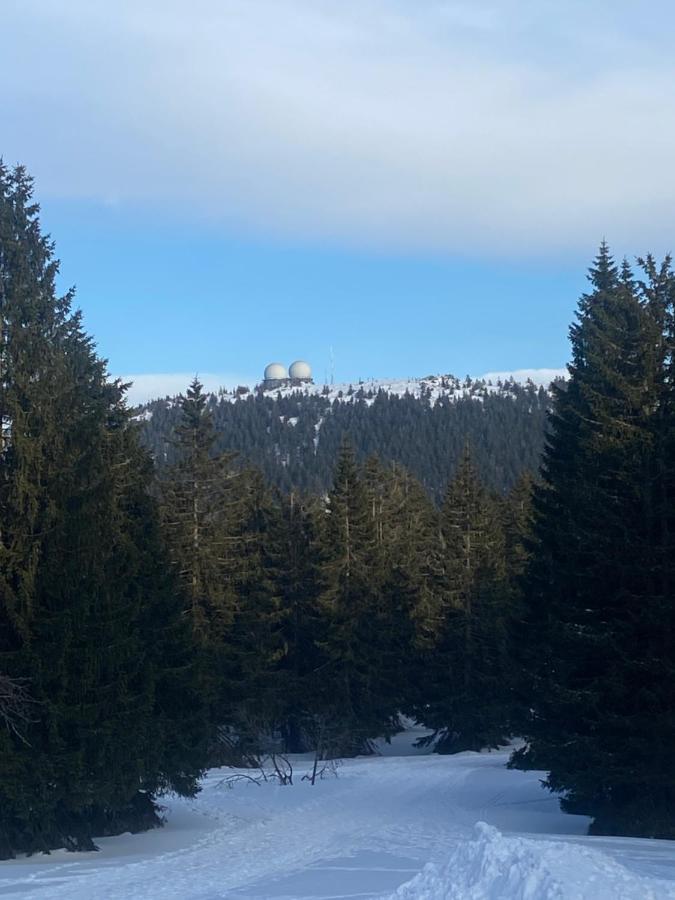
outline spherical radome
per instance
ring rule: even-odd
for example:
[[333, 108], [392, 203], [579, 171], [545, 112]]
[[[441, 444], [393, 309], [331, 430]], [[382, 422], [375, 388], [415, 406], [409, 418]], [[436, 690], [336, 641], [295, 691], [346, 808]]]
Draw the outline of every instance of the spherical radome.
[[289, 370], [290, 377], [293, 379], [306, 380], [311, 379], [312, 375], [311, 367], [306, 361], [299, 360], [292, 363]]
[[279, 363], [270, 363], [265, 370], [264, 377], [266, 381], [283, 380], [288, 378], [288, 373], [285, 367]]

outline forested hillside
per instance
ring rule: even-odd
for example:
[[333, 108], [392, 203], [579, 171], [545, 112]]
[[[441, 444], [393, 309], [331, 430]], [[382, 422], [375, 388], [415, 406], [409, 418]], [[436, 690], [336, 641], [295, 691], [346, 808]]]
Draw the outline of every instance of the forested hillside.
[[[384, 461], [394, 461], [406, 467], [435, 499], [439, 501], [468, 441], [485, 485], [501, 493], [509, 490], [524, 472], [537, 472], [545, 439], [547, 412], [552, 401], [549, 392], [530, 383], [521, 385], [512, 381], [496, 385], [444, 376], [406, 384], [403, 392], [395, 392], [377, 383], [312, 390], [210, 394], [207, 404], [216, 431], [215, 452], [236, 451], [245, 462], [255, 465], [270, 483], [286, 491], [293, 489], [323, 493], [330, 487], [336, 456], [346, 434], [360, 460], [374, 454]], [[180, 405], [177, 399], [156, 400], [141, 409], [142, 438], [160, 466], [174, 462], [178, 451], [171, 437], [180, 417]]]
[[497, 747], [514, 734], [527, 738], [513, 765], [544, 768], [565, 809], [592, 817], [595, 832], [675, 838], [675, 668], [675, 278], [670, 261], [639, 260], [639, 275], [616, 264], [603, 244], [572, 327], [570, 380], [548, 393], [531, 386], [426, 381], [417, 392], [338, 390], [208, 396], [196, 377], [181, 398], [131, 412], [72, 307], [73, 293], [57, 294], [54, 247], [41, 230], [29, 176], [0, 166], [0, 857], [50, 848], [92, 849], [94, 837], [161, 824], [157, 799], [167, 791], [193, 795], [207, 765], [257, 764], [268, 751], [313, 751], [316, 762], [370, 752], [373, 740], [397, 734], [403, 712], [430, 729], [429, 742], [440, 754]]

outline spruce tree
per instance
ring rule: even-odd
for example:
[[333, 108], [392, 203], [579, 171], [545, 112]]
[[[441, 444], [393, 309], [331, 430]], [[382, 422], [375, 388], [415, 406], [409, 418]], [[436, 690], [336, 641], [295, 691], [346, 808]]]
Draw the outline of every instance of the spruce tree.
[[504, 499], [502, 506], [502, 517], [504, 532], [506, 562], [509, 582], [516, 591], [519, 586], [519, 582], [524, 574], [529, 556], [529, 547], [531, 540], [533, 509], [533, 494], [535, 486], [535, 480], [530, 472], [526, 472], [518, 480], [512, 489]]
[[300, 752], [310, 749], [311, 737], [306, 730], [311, 724], [317, 701], [317, 690], [321, 689], [321, 654], [317, 643], [320, 638], [321, 612], [318, 601], [320, 590], [317, 550], [319, 523], [324, 513], [321, 501], [317, 498], [304, 498], [293, 494], [278, 497], [268, 536], [266, 555], [269, 576], [273, 581], [275, 595], [279, 598], [280, 634], [283, 647], [275, 675], [280, 697], [279, 724], [287, 752]]
[[320, 592], [318, 600], [322, 613], [321, 633], [318, 643], [321, 654], [321, 678], [316, 685], [317, 708], [333, 730], [334, 751], [345, 754], [365, 750], [369, 739], [397, 730], [397, 708], [392, 708], [391, 698], [377, 665], [381, 646], [388, 638], [379, 631], [379, 582], [377, 565], [377, 537], [367, 492], [351, 446], [343, 442], [336, 469], [334, 484], [321, 530], [320, 543]]
[[657, 458], [666, 458], [656, 434], [665, 434], [663, 408], [664, 368], [667, 364], [663, 331], [667, 302], [661, 306], [637, 286], [626, 263], [619, 269], [603, 244], [590, 274], [592, 290], [581, 298], [577, 319], [571, 330], [572, 358], [568, 387], [558, 390], [550, 440], [545, 456], [542, 486], [535, 491], [534, 554], [528, 569], [526, 627], [530, 645], [522, 657], [531, 674], [532, 715], [527, 730], [529, 746], [514, 762], [548, 768], [548, 786], [563, 793], [563, 808], [594, 816], [594, 831], [673, 836], [673, 773], [665, 748], [673, 742], [672, 667], [672, 596], [665, 571], [668, 540], [658, 523], [663, 476]]
[[[158, 824], [152, 796], [169, 787], [193, 793], [200, 768], [197, 746], [175, 754], [170, 746], [158, 753], [151, 748], [164, 719], [162, 676], [182, 646], [179, 640], [165, 643], [166, 657], [153, 663], [149, 634], [143, 623], [144, 607], [172, 590], [145, 584], [140, 560], [161, 551], [145, 537], [156, 525], [156, 510], [147, 495], [147, 484], [138, 474], [147, 458], [139, 447], [123, 399], [123, 384], [108, 381], [105, 363], [97, 357], [91, 339], [82, 331], [80, 315], [71, 311], [72, 293], [59, 298], [55, 290], [56, 263], [51, 242], [42, 235], [30, 179], [22, 168], [10, 171], [0, 166], [0, 406], [2, 421], [0, 460], [0, 667], [13, 677], [27, 681], [33, 703], [25, 734], [0, 734], [0, 850], [4, 853], [55, 847], [92, 848], [92, 836]], [[174, 693], [173, 721], [179, 727], [188, 694], [184, 689]], [[174, 606], [168, 617], [178, 623], [181, 611]]]
[[508, 682], [512, 690], [511, 701], [513, 730], [518, 733], [529, 718], [531, 709], [529, 679], [520, 663], [523, 653], [523, 644], [527, 644], [530, 637], [523, 625], [523, 621], [526, 616], [525, 579], [532, 552], [532, 540], [534, 491], [536, 483], [532, 475], [525, 473], [518, 481], [511, 492], [500, 502], [504, 536], [504, 542], [509, 613], [508, 628], [510, 671]]
[[237, 484], [241, 477], [234, 465], [235, 454], [215, 452], [216, 436], [207, 397], [196, 376], [181, 401], [181, 419], [176, 428], [174, 442], [178, 459], [174, 465], [162, 473], [161, 491], [163, 520], [172, 556], [183, 585], [196, 641], [206, 647], [219, 645], [234, 620], [237, 602], [235, 573], [242, 550], [241, 528], [244, 516], [244, 502]]
[[418, 658], [420, 648], [433, 639], [438, 624], [442, 561], [438, 540], [438, 515], [430, 499], [419, 483], [398, 463], [386, 466], [376, 457], [370, 457], [364, 468], [364, 479], [372, 520], [375, 528], [376, 556], [372, 566], [373, 580], [378, 592], [378, 628], [381, 635], [378, 664], [382, 680], [390, 692], [392, 708], [409, 713], [416, 704], [426, 700], [424, 680], [421, 671], [423, 664]]
[[278, 676], [278, 670], [285, 652], [283, 632], [284, 611], [275, 576], [275, 568], [279, 563], [274, 545], [275, 527], [279, 513], [275, 500], [259, 472], [245, 469], [236, 484], [241, 495], [243, 516], [240, 533], [240, 556], [236, 568], [228, 567], [227, 577], [234, 580], [237, 600], [232, 627], [227, 631], [221, 653], [224, 680], [230, 699], [224, 706], [226, 720], [252, 751], [259, 750], [263, 740], [277, 729], [284, 707], [283, 686]]
[[258, 753], [266, 736], [275, 728], [281, 709], [280, 686], [275, 676], [283, 650], [280, 603], [271, 569], [270, 538], [276, 513], [274, 501], [259, 472], [236, 465], [236, 454], [217, 448], [212, 411], [199, 379], [195, 378], [181, 402], [182, 417], [175, 431], [176, 463], [162, 472], [161, 487], [163, 519], [171, 553], [181, 579], [200, 661], [203, 690], [209, 704], [214, 740], [212, 761], [217, 762], [242, 760]]
[[435, 730], [437, 752], [448, 752], [497, 746], [508, 734], [510, 726], [510, 698], [507, 630], [510, 600], [506, 578], [503, 531], [496, 502], [481, 484], [467, 447], [457, 473], [449, 485], [441, 512], [441, 537], [444, 561], [442, 615], [435, 644], [427, 657], [428, 696], [418, 714], [424, 723]]

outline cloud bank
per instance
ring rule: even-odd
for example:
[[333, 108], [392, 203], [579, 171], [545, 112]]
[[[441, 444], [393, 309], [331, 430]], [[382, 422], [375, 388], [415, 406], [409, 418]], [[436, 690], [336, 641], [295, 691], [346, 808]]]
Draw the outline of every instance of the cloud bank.
[[460, 2], [427, 0], [123, 0], [110, 4], [80, 0], [8, 0], [3, 7], [3, 50], [0, 61], [3, 154], [8, 161], [24, 160], [39, 179], [40, 194], [107, 204], [123, 210], [149, 209], [182, 221], [275, 237], [400, 250], [529, 255], [594, 247], [605, 234], [615, 246], [638, 250], [667, 243], [675, 226], [675, 115], [675, 60], [668, 39], [675, 17], [670, 3], [652, 1], [640, 10], [628, 0]]

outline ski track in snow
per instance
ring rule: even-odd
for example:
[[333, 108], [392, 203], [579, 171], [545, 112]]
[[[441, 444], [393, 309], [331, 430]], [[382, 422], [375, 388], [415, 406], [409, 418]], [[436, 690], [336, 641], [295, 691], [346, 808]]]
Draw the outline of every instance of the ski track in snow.
[[410, 732], [381, 747], [384, 756], [346, 761], [339, 774], [312, 787], [299, 779], [310, 763], [294, 757], [296, 785], [286, 787], [240, 783], [230, 790], [221, 781], [230, 770], [212, 770], [205, 778], [203, 791], [195, 800], [167, 799], [167, 827], [150, 833], [100, 840], [100, 854], [69, 854], [64, 851], [0, 863], [0, 899], [43, 900], [264, 900], [499, 900], [675, 900], [675, 842], [586, 837], [587, 818], [561, 814], [556, 799], [540, 786], [541, 773], [523, 773], [505, 769], [508, 751], [443, 757], [413, 752]]

